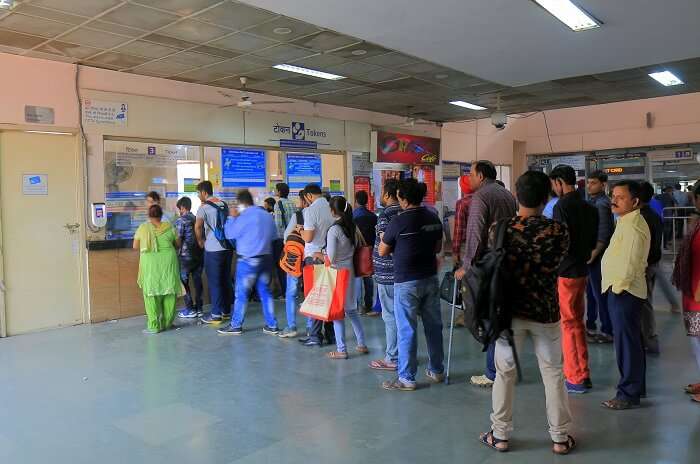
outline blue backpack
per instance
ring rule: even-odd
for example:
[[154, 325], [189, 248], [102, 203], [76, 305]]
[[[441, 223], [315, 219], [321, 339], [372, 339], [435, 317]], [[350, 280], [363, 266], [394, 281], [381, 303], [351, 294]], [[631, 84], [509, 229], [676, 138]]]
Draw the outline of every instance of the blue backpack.
[[218, 205], [211, 201], [207, 201], [204, 203], [216, 209], [216, 224], [213, 228], [206, 220], [206, 214], [205, 219], [206, 224], [212, 231], [216, 239], [224, 249], [235, 249], [235, 242], [226, 238], [225, 235], [224, 226], [229, 215], [229, 208], [227, 204], [222, 201], [222, 205]]

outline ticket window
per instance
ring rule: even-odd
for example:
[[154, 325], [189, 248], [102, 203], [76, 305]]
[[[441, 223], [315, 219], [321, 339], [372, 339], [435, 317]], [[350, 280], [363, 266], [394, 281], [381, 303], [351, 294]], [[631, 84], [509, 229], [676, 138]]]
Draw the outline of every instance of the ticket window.
[[104, 142], [105, 195], [107, 214], [106, 239], [131, 239], [137, 227], [147, 219], [146, 194], [153, 190], [160, 194], [165, 219], [172, 220], [179, 215], [175, 205], [180, 197], [187, 196], [191, 198], [195, 214], [199, 204], [195, 186], [200, 180], [200, 150], [199, 146], [158, 144], [152, 143], [108, 140]]

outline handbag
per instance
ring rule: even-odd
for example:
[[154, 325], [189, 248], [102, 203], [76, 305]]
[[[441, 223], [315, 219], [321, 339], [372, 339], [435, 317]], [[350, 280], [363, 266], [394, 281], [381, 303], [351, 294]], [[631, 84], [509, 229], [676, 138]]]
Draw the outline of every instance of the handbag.
[[373, 247], [367, 244], [361, 232], [356, 228], [355, 235], [356, 233], [356, 248], [354, 252], [353, 261], [354, 269], [356, 277], [369, 277], [373, 275]]
[[313, 284], [307, 293], [305, 285], [305, 298], [300, 307], [300, 313], [311, 318], [327, 322], [344, 319], [345, 315], [344, 308], [350, 276], [349, 269], [334, 269], [326, 264], [318, 264], [311, 266], [306, 266], [303, 271], [305, 284], [312, 280]]

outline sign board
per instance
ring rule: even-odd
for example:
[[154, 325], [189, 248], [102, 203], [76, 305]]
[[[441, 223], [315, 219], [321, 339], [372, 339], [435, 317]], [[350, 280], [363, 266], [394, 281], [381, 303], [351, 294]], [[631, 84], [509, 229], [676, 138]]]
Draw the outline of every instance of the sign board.
[[48, 174], [23, 174], [22, 191], [23, 195], [48, 195]]
[[645, 166], [639, 166], [630, 165], [628, 166], [614, 166], [603, 168], [603, 171], [609, 175], [614, 176], [619, 175], [640, 174], [644, 174], [645, 170]]
[[376, 145], [373, 142], [373, 147], [376, 146], [376, 159], [379, 162], [394, 163], [417, 164], [428, 164], [435, 165], [439, 163], [440, 155], [440, 139], [428, 137], [406, 134], [382, 132], [373, 132], [373, 140], [376, 136]]
[[155, 146], [140, 142], [105, 141], [105, 152], [115, 152], [116, 166], [147, 167], [151, 168], [160, 167], [174, 167], [178, 161], [191, 160], [198, 160], [199, 155], [199, 151], [197, 147], [184, 145], [159, 145]]
[[245, 122], [245, 143], [249, 145], [272, 146], [296, 150], [302, 149], [315, 150], [327, 149], [332, 150], [345, 150], [345, 133], [343, 121], [276, 113], [251, 111], [244, 114]]
[[221, 152], [222, 182], [222, 187], [266, 187], [266, 166], [265, 151], [261, 150], [251, 150], [227, 147], [222, 147]]
[[54, 108], [37, 106], [25, 105], [24, 109], [25, 111], [25, 123], [48, 124], [55, 124], [55, 119]]
[[653, 161], [667, 161], [690, 160], [695, 159], [695, 154], [692, 149], [688, 148], [678, 149], [659, 150], [649, 151], [646, 155]]
[[286, 163], [287, 183], [291, 189], [298, 189], [303, 188], [308, 184], [314, 183], [322, 186], [322, 175], [321, 158], [319, 154], [314, 154], [288, 153], [286, 156]]
[[471, 163], [450, 162], [444, 161], [442, 164], [442, 174], [443, 180], [457, 180], [459, 177], [470, 174]]
[[83, 123], [88, 124], [119, 126], [127, 126], [128, 120], [128, 104], [121, 102], [113, 102], [89, 99], [84, 99], [82, 111], [83, 115]]
[[353, 176], [371, 176], [373, 168], [372, 164], [370, 160], [370, 153], [352, 153], [352, 166]]

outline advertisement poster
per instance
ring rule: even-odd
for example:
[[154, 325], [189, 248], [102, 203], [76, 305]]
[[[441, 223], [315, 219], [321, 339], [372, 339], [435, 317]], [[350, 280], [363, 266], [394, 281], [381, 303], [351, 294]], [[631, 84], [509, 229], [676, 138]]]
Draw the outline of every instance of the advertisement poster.
[[380, 162], [435, 165], [439, 163], [440, 147], [440, 139], [414, 135], [382, 132], [377, 132], [377, 161]]
[[225, 147], [221, 149], [222, 183], [223, 187], [266, 187], [266, 167], [265, 152], [261, 150], [253, 150]]
[[287, 183], [291, 189], [300, 189], [311, 183], [315, 183], [322, 186], [322, 177], [321, 156], [318, 154], [287, 153], [286, 161]]
[[436, 193], [435, 170], [434, 166], [430, 165], [416, 165], [412, 167], [411, 176], [419, 182], [425, 183], [427, 187], [427, 192], [423, 202], [434, 205], [436, 201]]
[[370, 177], [368, 176], [354, 176], [354, 190], [356, 194], [359, 191], [363, 191], [367, 192], [369, 199], [367, 207], [372, 213], [375, 209], [375, 205], [373, 195], [372, 196]]

